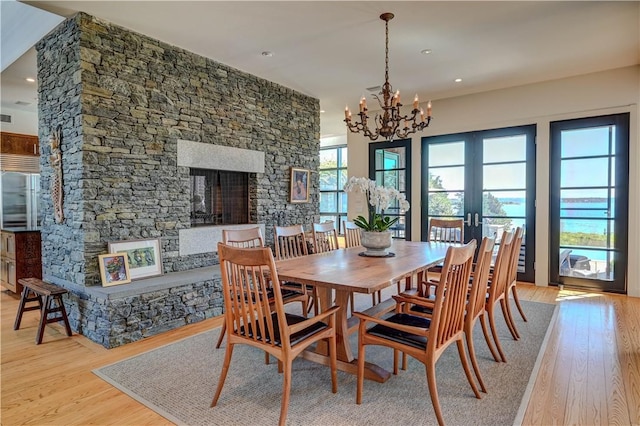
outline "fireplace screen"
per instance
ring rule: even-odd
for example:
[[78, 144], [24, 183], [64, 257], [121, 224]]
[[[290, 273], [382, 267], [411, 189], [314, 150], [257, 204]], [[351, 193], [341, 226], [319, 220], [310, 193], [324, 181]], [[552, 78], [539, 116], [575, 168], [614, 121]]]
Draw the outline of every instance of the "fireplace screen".
[[238, 224], [248, 223], [249, 200], [248, 193], [248, 172], [238, 172], [202, 169], [190, 169], [191, 226]]

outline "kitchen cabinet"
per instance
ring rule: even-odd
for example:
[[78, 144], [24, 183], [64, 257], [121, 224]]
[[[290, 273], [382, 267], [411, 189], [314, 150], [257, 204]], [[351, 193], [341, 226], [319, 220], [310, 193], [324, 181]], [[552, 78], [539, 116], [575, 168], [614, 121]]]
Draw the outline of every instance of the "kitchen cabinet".
[[22, 278], [42, 278], [41, 247], [41, 242], [40, 231], [26, 228], [17, 228], [15, 229], [3, 229], [0, 234], [1, 241], [0, 262], [0, 285], [5, 288], [15, 293], [20, 294], [22, 290], [22, 285], [17, 282]]
[[35, 156], [39, 156], [40, 153], [39, 148], [39, 140], [37, 136], [5, 132], [0, 132], [0, 153], [9, 154]]

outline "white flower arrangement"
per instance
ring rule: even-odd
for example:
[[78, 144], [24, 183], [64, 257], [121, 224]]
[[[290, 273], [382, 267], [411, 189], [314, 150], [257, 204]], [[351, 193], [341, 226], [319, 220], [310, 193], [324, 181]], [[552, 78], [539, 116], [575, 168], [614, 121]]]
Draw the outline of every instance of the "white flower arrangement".
[[354, 224], [364, 230], [374, 232], [381, 232], [386, 231], [400, 219], [397, 217], [393, 219], [384, 215], [384, 211], [390, 207], [393, 201], [398, 201], [400, 209], [408, 212], [410, 205], [404, 194], [400, 193], [397, 189], [383, 186], [378, 186], [375, 181], [362, 177], [351, 177], [343, 188], [346, 193], [363, 193], [367, 199], [369, 219], [359, 215], [354, 221]]

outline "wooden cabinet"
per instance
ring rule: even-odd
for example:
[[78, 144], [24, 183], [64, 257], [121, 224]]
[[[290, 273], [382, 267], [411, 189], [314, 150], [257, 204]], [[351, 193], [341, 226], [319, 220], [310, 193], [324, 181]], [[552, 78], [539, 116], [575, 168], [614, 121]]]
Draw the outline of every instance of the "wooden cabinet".
[[7, 154], [39, 156], [39, 140], [37, 136], [13, 133], [5, 132], [0, 132], [0, 153]]
[[20, 294], [22, 290], [22, 285], [17, 282], [22, 278], [42, 278], [41, 249], [41, 242], [40, 231], [24, 230], [1, 230], [1, 237], [0, 268], [0, 285], [13, 292]]

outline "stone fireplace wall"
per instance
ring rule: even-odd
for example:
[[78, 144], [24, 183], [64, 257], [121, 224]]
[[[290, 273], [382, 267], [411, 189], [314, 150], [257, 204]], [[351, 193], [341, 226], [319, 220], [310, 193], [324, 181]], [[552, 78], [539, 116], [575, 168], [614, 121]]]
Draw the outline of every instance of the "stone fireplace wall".
[[[250, 222], [263, 224], [269, 242], [278, 212], [286, 211], [286, 223], [310, 223], [318, 216], [319, 101], [300, 93], [80, 12], [62, 24], [38, 43], [39, 136], [41, 140], [42, 208], [43, 274], [46, 280], [74, 289], [79, 298], [73, 304], [72, 326], [82, 333], [87, 324], [123, 322], [103, 319], [107, 310], [95, 306], [117, 297], [85, 296], [81, 288], [100, 286], [98, 255], [106, 253], [108, 241], [148, 238], [161, 238], [164, 272], [169, 273], [210, 267], [218, 262], [214, 252], [181, 256], [179, 231], [190, 228], [189, 171], [177, 164], [177, 139], [265, 152], [264, 173], [250, 174]], [[62, 131], [62, 151], [65, 222], [54, 223], [50, 190], [51, 176], [49, 134], [60, 125]], [[312, 169], [310, 185], [311, 202], [307, 204], [289, 204], [289, 171], [291, 166]], [[203, 296], [211, 303], [200, 303], [204, 318], [215, 314], [210, 308], [220, 296], [210, 291]], [[98, 333], [103, 342], [112, 340], [110, 324]]]

